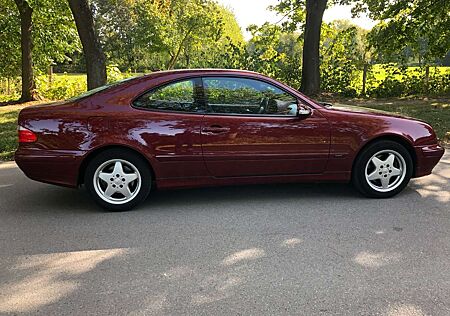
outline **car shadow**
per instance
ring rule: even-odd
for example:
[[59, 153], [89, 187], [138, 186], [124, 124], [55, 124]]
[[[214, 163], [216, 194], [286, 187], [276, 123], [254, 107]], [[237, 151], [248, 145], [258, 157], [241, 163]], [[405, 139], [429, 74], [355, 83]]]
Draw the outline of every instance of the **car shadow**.
[[158, 190], [152, 191], [146, 201], [143, 203], [142, 208], [150, 208], [170, 205], [175, 206], [190, 205], [208, 203], [232, 203], [248, 201], [257, 201], [261, 202], [268, 201], [283, 201], [288, 199], [321, 198], [325, 197], [334, 198], [358, 199], [363, 197], [348, 184], [327, 183], [315, 184], [310, 184], [295, 183], [293, 184], [277, 184], [255, 185], [229, 186], [188, 189], [166, 190]]
[[[145, 201], [130, 212], [182, 210], [188, 206], [207, 207], [221, 206], [225, 204], [231, 207], [238, 207], [241, 203], [260, 204], [268, 203], [275, 204], [286, 202], [306, 202], [314, 204], [314, 200], [323, 203], [332, 203], [338, 201], [355, 201], [367, 199], [349, 184], [341, 183], [296, 183], [292, 184], [278, 184], [231, 186], [188, 189], [158, 190], [153, 190]], [[67, 213], [84, 214], [106, 212], [95, 204], [84, 187], [77, 189], [65, 188], [46, 185], [44, 190], [42, 187], [29, 191], [21, 197], [17, 210], [26, 213], [44, 212], [49, 213]], [[397, 196], [418, 194], [414, 189], [408, 188]]]
[[17, 205], [17, 211], [25, 213], [34, 213], [38, 212], [53, 213], [75, 213], [80, 214], [97, 212], [100, 210], [91, 199], [86, 190], [82, 189], [76, 189], [53, 186], [54, 185], [41, 185], [32, 190], [28, 190], [25, 194], [22, 194], [19, 202], [21, 206]]

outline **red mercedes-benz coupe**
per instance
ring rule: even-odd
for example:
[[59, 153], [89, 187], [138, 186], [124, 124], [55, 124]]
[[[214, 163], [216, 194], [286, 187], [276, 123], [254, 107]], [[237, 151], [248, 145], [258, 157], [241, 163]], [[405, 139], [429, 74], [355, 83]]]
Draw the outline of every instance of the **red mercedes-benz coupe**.
[[372, 112], [367, 109], [330, 107], [309, 99], [296, 90], [263, 75], [247, 71], [202, 69], [157, 72], [95, 89], [63, 103], [29, 107], [21, 111], [19, 118], [19, 147], [15, 156], [16, 162], [27, 176], [38, 181], [72, 187], [84, 184], [96, 202], [106, 209], [115, 211], [128, 210], [146, 199], [152, 187], [169, 188], [284, 182], [325, 181], [352, 182], [359, 191], [369, 197], [384, 198], [394, 196], [406, 186], [411, 178], [429, 175], [444, 153], [432, 128], [424, 122], [402, 117]]

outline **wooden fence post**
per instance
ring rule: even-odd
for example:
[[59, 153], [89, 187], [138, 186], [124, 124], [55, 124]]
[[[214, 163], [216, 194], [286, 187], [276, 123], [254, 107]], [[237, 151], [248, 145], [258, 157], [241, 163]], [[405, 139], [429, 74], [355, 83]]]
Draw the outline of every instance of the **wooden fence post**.
[[48, 69], [48, 78], [50, 86], [51, 86], [53, 73], [53, 65], [50, 65]]

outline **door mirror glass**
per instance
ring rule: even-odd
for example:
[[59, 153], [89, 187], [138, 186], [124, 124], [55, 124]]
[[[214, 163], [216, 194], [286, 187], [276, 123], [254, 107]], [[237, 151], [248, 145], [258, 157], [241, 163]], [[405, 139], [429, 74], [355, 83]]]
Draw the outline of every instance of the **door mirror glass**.
[[287, 113], [287, 115], [295, 116], [298, 115], [298, 105], [295, 103], [293, 103], [291, 104], [286, 107]]

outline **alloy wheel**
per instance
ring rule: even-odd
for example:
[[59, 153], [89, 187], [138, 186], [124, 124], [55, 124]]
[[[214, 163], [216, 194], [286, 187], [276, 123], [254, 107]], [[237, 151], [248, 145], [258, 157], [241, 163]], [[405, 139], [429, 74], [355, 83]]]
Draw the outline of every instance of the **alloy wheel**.
[[405, 159], [397, 151], [389, 149], [390, 150], [382, 150], [374, 154], [368, 161], [366, 165], [365, 172], [366, 181], [370, 186], [373, 189], [379, 192], [388, 192], [393, 190], [400, 185], [405, 177], [407, 169]]
[[112, 204], [124, 204], [134, 199], [139, 192], [141, 187], [141, 176], [137, 168], [130, 162], [120, 159], [113, 159], [105, 162], [98, 167], [94, 175], [93, 182], [94, 188], [99, 197], [105, 201]]

